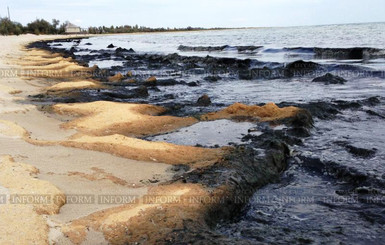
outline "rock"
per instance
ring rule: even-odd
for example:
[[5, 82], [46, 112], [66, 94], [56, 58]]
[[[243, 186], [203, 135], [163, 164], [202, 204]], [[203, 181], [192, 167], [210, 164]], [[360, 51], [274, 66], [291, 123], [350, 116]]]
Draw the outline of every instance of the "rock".
[[181, 83], [174, 79], [163, 79], [161, 80], [157, 80], [156, 82], [158, 86], [173, 86]]
[[385, 119], [385, 115], [381, 115], [381, 114], [372, 110], [366, 110], [366, 114], [367, 113], [370, 115], [379, 117], [383, 119]]
[[[128, 52], [128, 50], [124, 48], [118, 47], [115, 51], [116, 53], [127, 52]], [[115, 47], [111, 44], [112, 45], [111, 48], [113, 48]]]
[[128, 77], [132, 77], [133, 75], [132, 71], [128, 71], [126, 75]]
[[148, 90], [147, 87], [142, 85], [143, 86], [137, 87], [139, 88], [134, 89], [134, 91], [138, 98], [139, 97], [145, 97], [149, 96]]
[[374, 156], [377, 151], [377, 149], [376, 148], [368, 149], [357, 147], [352, 145], [345, 141], [335, 141], [334, 143], [345, 148], [348, 152], [357, 157], [365, 158], [369, 158], [374, 157]]
[[108, 81], [111, 82], [118, 82], [122, 81], [124, 77], [121, 73], [117, 73], [117, 74], [108, 78]]
[[154, 76], [149, 77], [146, 81], [148, 83], [156, 83], [157, 82], [157, 78]]
[[253, 52], [263, 47], [264, 46], [236, 46], [236, 47], [238, 51], [238, 52], [242, 53], [240, 52]]
[[134, 83], [138, 82], [134, 79], [130, 79], [125, 81], [128, 83]]
[[189, 51], [200, 52], [206, 52], [221, 51], [227, 48], [228, 47], [227, 45], [221, 46], [198, 46], [194, 47], [192, 46], [188, 46], [180, 45], [178, 48], [179, 51], [183, 51], [185, 52]]
[[326, 85], [331, 84], [343, 84], [347, 81], [343, 78], [338, 76], [336, 76], [330, 73], [328, 73], [323, 76], [319, 77], [318, 77], [312, 80], [312, 82], [320, 82], [326, 84]]
[[208, 76], [204, 78], [205, 81], [214, 82], [216, 82], [222, 79], [220, 76]]
[[287, 72], [281, 68], [271, 69], [267, 67], [262, 67], [264, 68], [254, 68], [249, 70], [247, 69], [243, 69], [239, 70], [238, 75], [239, 75], [239, 79], [245, 80], [262, 79], [272, 79], [283, 78], [284, 76]]
[[90, 46], [92, 45], [92, 43], [88, 43], [90, 42], [86, 43], [83, 45]]
[[383, 57], [385, 56], [383, 50], [374, 48], [356, 47], [354, 48], [314, 48], [314, 51], [316, 58], [327, 59], [363, 59], [378, 58]]
[[200, 86], [199, 85], [197, 82], [190, 82], [186, 84], [189, 86], [192, 87]]
[[[128, 49], [119, 47], [120, 48], [118, 48], [114, 51], [117, 53], [135, 53], [135, 52], [132, 48]], [[111, 48], [113, 48], [112, 46]]]
[[204, 94], [204, 95], [200, 97], [197, 101], [197, 105], [200, 106], [209, 106], [211, 104], [211, 100], [209, 96], [206, 94]]
[[374, 156], [377, 151], [378, 150], [374, 148], [372, 149], [368, 149], [356, 147], [352, 145], [347, 145], [346, 147], [348, 151], [352, 154], [357, 157], [368, 158], [370, 158]]
[[112, 44], [111, 44], [106, 47], [108, 48], [114, 48], [116, 47]]
[[306, 62], [302, 60], [298, 60], [298, 61], [293, 62], [286, 65], [285, 70], [285, 75], [289, 77], [298, 76], [303, 76], [316, 71], [322, 68], [323, 67], [319, 64], [312, 62]]
[[95, 72], [100, 71], [100, 69], [97, 65], [94, 65], [91, 67], [91, 71]]

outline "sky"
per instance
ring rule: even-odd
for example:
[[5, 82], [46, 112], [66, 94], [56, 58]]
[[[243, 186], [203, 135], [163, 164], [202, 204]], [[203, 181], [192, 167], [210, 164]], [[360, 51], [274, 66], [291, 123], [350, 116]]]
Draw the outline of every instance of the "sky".
[[385, 21], [385, 0], [258, 0], [135, 0], [37, 0], [0, 0], [0, 16], [4, 18], [7, 14], [7, 6], [9, 6], [12, 20], [25, 24], [39, 18], [43, 18], [50, 21], [55, 18], [63, 22], [67, 20], [84, 28], [91, 26], [132, 25], [136, 24], [151, 27], [185, 27], [189, 26], [198, 27], [259, 27], [282, 26], [295, 26], [371, 22], [380, 22]]

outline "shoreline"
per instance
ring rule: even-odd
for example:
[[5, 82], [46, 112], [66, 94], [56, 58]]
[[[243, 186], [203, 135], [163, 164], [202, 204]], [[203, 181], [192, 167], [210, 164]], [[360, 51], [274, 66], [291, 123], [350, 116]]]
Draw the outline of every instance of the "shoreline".
[[[73, 212], [69, 204], [64, 204], [58, 214], [46, 219], [57, 222], [49, 231], [56, 234], [51, 240], [59, 244], [64, 241], [79, 244], [91, 238], [87, 231], [98, 234], [96, 237], [113, 244], [121, 244], [125, 242], [155, 242], [164, 243], [177, 238], [183, 241], [196, 241], [198, 234], [206, 234], [198, 239], [202, 241], [214, 241], [214, 237], [225, 242], [230, 242], [227, 238], [215, 233], [210, 227], [223, 219], [227, 220], [234, 216], [245, 205], [255, 189], [276, 179], [285, 168], [288, 150], [283, 142], [270, 145], [274, 138], [267, 138], [258, 143], [269, 154], [265, 157], [254, 160], [257, 156], [249, 149], [242, 147], [230, 149], [210, 149], [172, 145], [167, 143], [146, 142], [132, 137], [143, 134], [153, 135], [162, 132], [168, 132], [198, 122], [191, 119], [158, 115], [163, 109], [148, 105], [140, 105], [112, 102], [99, 102], [99, 104], [87, 103], [61, 104], [53, 106], [64, 115], [53, 114], [49, 105], [47, 111], [38, 110], [33, 106], [21, 109], [23, 114], [31, 118], [45, 118], [38, 122], [20, 123], [26, 116], [5, 116], [6, 121], [22, 125], [25, 129], [15, 126], [15, 133], [11, 135], [19, 146], [25, 149], [38, 147], [39, 154], [51, 154], [50, 158], [55, 160], [55, 167], [48, 163], [42, 164], [34, 163], [29, 155], [22, 158], [16, 157], [17, 161], [23, 160], [34, 166], [40, 171], [37, 177], [54, 183], [68, 195], [70, 189], [77, 185], [82, 186], [88, 185], [89, 191], [95, 193], [95, 185], [102, 189], [108, 186], [107, 193], [116, 193], [120, 190], [126, 193], [128, 186], [137, 185], [142, 187], [130, 188], [133, 193], [139, 193], [136, 204], [117, 205], [109, 208], [92, 205], [83, 207], [80, 215]], [[50, 69], [62, 69], [66, 71], [78, 71], [84, 69], [93, 69], [79, 66], [76, 61], [64, 59], [52, 54], [41, 51], [25, 50], [20, 58], [28, 62], [47, 62], [54, 57]], [[211, 199], [215, 197], [228, 204], [204, 202], [183, 203], [149, 203], [145, 196], [162, 196], [171, 197], [178, 196], [180, 200], [195, 196]], [[111, 131], [111, 127], [125, 128], [146, 117], [152, 122], [157, 119], [160, 127], [145, 133], [142, 126], [134, 127], [137, 131]], [[240, 115], [234, 107], [230, 110], [214, 113], [211, 120], [222, 118], [231, 118]], [[78, 166], [65, 157], [53, 154], [51, 149], [60, 150], [71, 156], [73, 160], [87, 166]], [[19, 96], [35, 94], [46, 88], [24, 90], [19, 84]], [[39, 86], [47, 82], [47, 78], [30, 78], [29, 83]], [[38, 146], [25, 143], [20, 131], [39, 145], [49, 144], [47, 146]], [[126, 118], [114, 117], [114, 112], [120, 105], [122, 109], [116, 113], [129, 113]], [[150, 181], [146, 184], [141, 183], [140, 179], [153, 179], [158, 175], [162, 176], [153, 185]], [[301, 110], [282, 115], [284, 119], [296, 117]], [[115, 151], [124, 152], [139, 144], [138, 148], [128, 155], [120, 154]], [[150, 225], [147, 220], [152, 217], [157, 217], [156, 226]], [[66, 82], [66, 76], [50, 80]], [[261, 108], [241, 107], [252, 112]], [[101, 84], [91, 78], [86, 78], [89, 83]], [[233, 202], [237, 197], [243, 199], [243, 203]], [[107, 168], [104, 162], [116, 161]], [[73, 182], [71, 188], [66, 187], [70, 178]], [[169, 159], [175, 159], [168, 162], [177, 166], [164, 164]], [[95, 114], [95, 104], [101, 112]], [[155, 150], [160, 150], [159, 155], [152, 155]], [[123, 156], [127, 158], [114, 157], [110, 154]], [[164, 129], [165, 123], [173, 126]], [[40, 238], [43, 244], [49, 239]], [[172, 155], [182, 150], [182, 155]], [[140, 156], [133, 161], [133, 154]], [[128, 228], [132, 236], [126, 236]], [[129, 173], [141, 171], [134, 176]], [[58, 170], [57, 164], [64, 164]], [[39, 69], [35, 65], [28, 68]], [[20, 83], [24, 80], [14, 78]], [[195, 159], [190, 164], [188, 159]], [[132, 106], [139, 108], [133, 111]], [[43, 152], [50, 148], [49, 153]], [[55, 139], [48, 139], [53, 135]], [[140, 148], [143, 152], [137, 153]], [[96, 126], [92, 131], [88, 130]], [[139, 162], [143, 160], [151, 162]]]

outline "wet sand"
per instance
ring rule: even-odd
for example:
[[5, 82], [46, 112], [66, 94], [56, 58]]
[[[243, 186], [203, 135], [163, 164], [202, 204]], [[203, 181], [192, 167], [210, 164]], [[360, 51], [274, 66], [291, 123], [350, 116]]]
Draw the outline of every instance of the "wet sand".
[[[145, 195], [161, 195], [169, 197], [192, 195], [199, 196], [224, 195], [220, 188], [210, 192], [206, 187], [198, 183], [190, 184], [173, 183], [169, 182], [175, 173], [170, 170], [173, 165], [187, 165], [193, 169], [210, 166], [218, 162], [231, 149], [225, 148], [214, 149], [176, 145], [163, 142], [151, 142], [137, 138], [173, 131], [199, 122], [197, 118], [162, 116], [165, 108], [149, 105], [127, 104], [103, 101], [79, 104], [57, 104], [44, 110], [24, 102], [27, 96], [44, 92], [52, 92], [102, 86], [86, 74], [94, 69], [80, 66], [69, 58], [63, 58], [59, 55], [40, 50], [28, 50], [23, 47], [28, 43], [46, 38], [58, 38], [53, 36], [39, 36], [27, 35], [18, 37], [0, 37], [3, 47], [0, 53], [0, 68], [4, 70], [15, 69], [24, 69], [37, 72], [32, 74], [16, 76], [3, 75], [0, 79], [0, 148], [2, 174], [0, 174], [0, 194], [6, 195], [7, 204], [0, 207], [0, 227], [8, 227], [0, 230], [0, 243], [17, 243], [21, 225], [27, 234], [25, 244], [33, 241], [37, 244], [95, 244], [135, 242], [143, 243], [154, 242], [174, 229], [182, 228], [185, 219], [191, 219], [206, 227], [204, 216], [213, 205], [202, 203], [189, 204], [179, 203], [148, 203]], [[294, 116], [299, 109], [293, 107], [281, 109], [272, 104], [261, 107], [249, 107], [245, 105], [236, 104], [224, 110], [203, 116], [202, 120], [213, 120], [243, 116], [254, 117], [262, 121], [270, 121]], [[59, 201], [44, 205], [36, 204], [24, 205], [10, 204], [13, 194], [27, 194], [42, 196], [59, 197]], [[70, 197], [78, 198], [90, 195], [94, 197], [102, 195], [135, 197], [133, 203], [99, 203], [97, 199], [87, 204], [72, 203]], [[84, 76], [74, 78], [73, 73], [84, 72]], [[151, 216], [160, 219], [151, 222]]]

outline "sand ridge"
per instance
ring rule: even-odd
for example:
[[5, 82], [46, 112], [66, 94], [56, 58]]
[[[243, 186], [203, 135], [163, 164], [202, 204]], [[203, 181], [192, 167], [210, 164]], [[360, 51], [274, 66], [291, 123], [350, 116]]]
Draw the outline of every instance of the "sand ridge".
[[72, 90], [78, 90], [88, 88], [102, 88], [102, 86], [95, 81], [77, 81], [75, 82], [61, 82], [46, 88], [47, 92], [58, 92]]
[[62, 227], [62, 232], [75, 244], [81, 244], [84, 240], [86, 236], [87, 230], [91, 229], [102, 232], [110, 244], [121, 244], [139, 242], [137, 243], [155, 244], [156, 240], [162, 238], [162, 234], [172, 230], [184, 227], [181, 220], [189, 218], [198, 222], [204, 223], [203, 218], [204, 210], [208, 207], [204, 202], [192, 201], [191, 197], [197, 196], [204, 197], [209, 197], [210, 193], [205, 188], [199, 184], [173, 184], [171, 185], [163, 185], [150, 188], [148, 194], [144, 196], [134, 203], [120, 206], [115, 208], [107, 209], [73, 221]]
[[158, 162], [170, 164], [186, 164], [196, 166], [194, 167], [209, 165], [215, 163], [222, 156], [225, 151], [224, 149], [209, 149], [198, 147], [184, 146], [163, 142], [153, 142], [132, 138], [117, 134], [106, 136], [99, 136], [78, 135], [66, 141], [61, 142], [61, 145], [90, 150], [95, 150], [108, 153], [127, 158], [137, 160]]
[[196, 118], [188, 117], [158, 116], [167, 110], [163, 107], [141, 104], [135, 104], [101, 101], [96, 102], [72, 104], [57, 104], [52, 107], [56, 113], [63, 114], [77, 115], [80, 117], [63, 125], [64, 128], [75, 128], [82, 133], [100, 136], [118, 134], [135, 137], [140, 137], [148, 135], [160, 134], [170, 132], [183, 127], [189, 126], [198, 122]]

